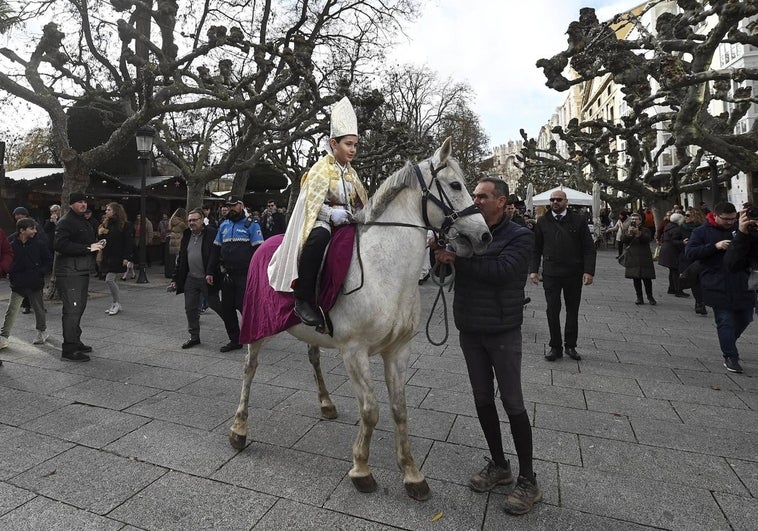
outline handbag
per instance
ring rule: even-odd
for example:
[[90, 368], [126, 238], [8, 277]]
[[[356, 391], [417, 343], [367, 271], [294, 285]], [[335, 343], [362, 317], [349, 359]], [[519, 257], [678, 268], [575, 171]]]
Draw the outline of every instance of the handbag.
[[748, 290], [753, 291], [758, 291], [758, 266], [751, 266], [749, 270], [748, 285]]
[[661, 246], [662, 245], [658, 244], [655, 249], [652, 257], [653, 261], [657, 261], [659, 258], [661, 250]]
[[679, 280], [680, 289], [689, 289], [695, 286], [699, 283], [699, 274], [702, 269], [702, 264], [699, 260], [695, 260], [680, 273]]

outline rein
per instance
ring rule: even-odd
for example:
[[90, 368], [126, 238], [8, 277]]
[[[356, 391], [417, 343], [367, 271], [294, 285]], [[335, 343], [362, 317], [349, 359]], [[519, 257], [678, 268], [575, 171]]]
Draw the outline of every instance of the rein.
[[[449, 231], [457, 220], [466, 216], [480, 213], [479, 208], [473, 204], [457, 212], [452, 206], [452, 204], [436, 176], [448, 165], [444, 163], [436, 169], [430, 161], [430, 170], [432, 177], [429, 188], [426, 184], [418, 164], [412, 165], [421, 189], [421, 203], [424, 226], [409, 223], [372, 221], [361, 223], [365, 226], [388, 226], [414, 228], [426, 231], [430, 230], [434, 233], [438, 246], [445, 247], [449, 242]], [[440, 287], [429, 314], [426, 325], [426, 338], [432, 345], [439, 346], [445, 344], [449, 336], [448, 313], [446, 300], [444, 294], [444, 288], [450, 286], [451, 290], [455, 272], [453, 264], [443, 264], [437, 263], [434, 267], [431, 275], [432, 281]], [[441, 299], [444, 321], [444, 336], [440, 342], [435, 342], [430, 335], [431, 322], [437, 305]], [[433, 227], [428, 217], [428, 206], [429, 200], [442, 211], [445, 217], [440, 227]], [[355, 231], [356, 250], [359, 267], [361, 274], [361, 281], [357, 287], [345, 292], [345, 296], [361, 289], [364, 284], [363, 265], [360, 250], [360, 231]], [[436, 185], [438, 197], [429, 192], [432, 185]], [[450, 272], [448, 276], [447, 268]]]

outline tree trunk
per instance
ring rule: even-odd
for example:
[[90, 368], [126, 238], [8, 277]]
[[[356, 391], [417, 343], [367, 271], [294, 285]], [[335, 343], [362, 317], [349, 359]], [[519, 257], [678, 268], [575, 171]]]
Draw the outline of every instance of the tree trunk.
[[202, 207], [205, 188], [205, 183], [200, 180], [194, 179], [187, 179], [187, 194], [186, 209], [188, 211], [194, 208]]

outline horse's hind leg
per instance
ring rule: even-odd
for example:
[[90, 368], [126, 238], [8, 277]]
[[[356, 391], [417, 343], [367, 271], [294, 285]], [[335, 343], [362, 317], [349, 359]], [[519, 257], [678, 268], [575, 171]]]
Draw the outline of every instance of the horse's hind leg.
[[343, 360], [346, 367], [358, 401], [360, 420], [358, 434], [353, 445], [353, 466], [349, 473], [351, 480], [358, 491], [363, 492], [373, 492], [378, 488], [368, 465], [371, 438], [375, 427], [378, 421], [378, 405], [374, 394], [368, 355], [365, 350], [354, 350], [349, 352], [343, 352]]
[[321, 409], [321, 416], [326, 419], [333, 419], [337, 418], [337, 410], [331, 399], [322, 374], [320, 362], [320, 350], [318, 346], [309, 344], [308, 348], [309, 360], [313, 368], [315, 378], [318, 389], [318, 397]]
[[264, 340], [260, 340], [248, 345], [248, 352], [246, 358], [243, 375], [240, 400], [232, 425], [229, 432], [229, 440], [232, 447], [239, 450], [243, 449], [246, 444], [248, 409], [250, 387], [258, 365], [258, 355]]
[[404, 484], [408, 495], [417, 500], [428, 500], [432, 495], [423, 474], [418, 469], [413, 458], [409, 439], [407, 410], [405, 392], [405, 386], [410, 349], [407, 344], [396, 351], [383, 354], [385, 379], [387, 385], [391, 409], [395, 425], [395, 446], [397, 463], [403, 474]]

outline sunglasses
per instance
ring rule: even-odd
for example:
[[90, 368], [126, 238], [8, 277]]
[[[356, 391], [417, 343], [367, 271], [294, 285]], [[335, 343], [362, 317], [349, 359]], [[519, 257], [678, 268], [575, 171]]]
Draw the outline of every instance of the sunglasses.
[[549, 201], [552, 202], [561, 202], [564, 200], [561, 198], [550, 198]]

